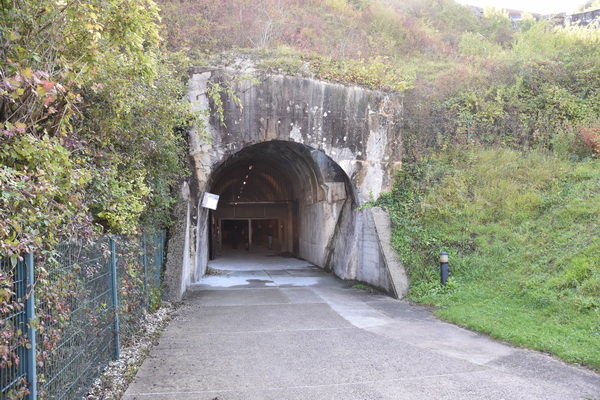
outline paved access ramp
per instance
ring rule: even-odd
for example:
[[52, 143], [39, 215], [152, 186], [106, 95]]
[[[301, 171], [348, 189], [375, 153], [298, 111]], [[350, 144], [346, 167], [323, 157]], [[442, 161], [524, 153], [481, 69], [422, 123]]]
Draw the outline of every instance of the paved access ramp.
[[600, 375], [560, 362], [540, 353], [518, 349], [436, 319], [427, 309], [355, 288], [300, 260], [273, 256], [247, 257], [219, 261], [220, 274], [208, 276], [188, 294], [182, 306], [142, 366], [124, 398], [146, 400], [264, 400], [329, 399], [333, 400], [418, 399], [478, 399], [530, 400], [600, 399]]

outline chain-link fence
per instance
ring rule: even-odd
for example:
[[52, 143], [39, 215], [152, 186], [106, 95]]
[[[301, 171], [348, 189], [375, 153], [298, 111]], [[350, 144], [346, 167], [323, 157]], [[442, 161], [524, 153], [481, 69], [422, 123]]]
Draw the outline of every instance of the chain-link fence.
[[[51, 252], [36, 256], [31, 276], [35, 275], [35, 301], [28, 295], [29, 281], [27, 262], [14, 259], [0, 260], [0, 400], [19, 399], [78, 399], [85, 394], [93, 381], [110, 360], [118, 358], [121, 342], [126, 344], [135, 337], [145, 311], [157, 308], [160, 301], [165, 238], [164, 231], [138, 236], [104, 237], [92, 242], [75, 242], [63, 243]], [[34, 328], [36, 341], [30, 341], [27, 334]], [[26, 361], [32, 359], [33, 369]], [[31, 313], [26, 312], [30, 303]]]

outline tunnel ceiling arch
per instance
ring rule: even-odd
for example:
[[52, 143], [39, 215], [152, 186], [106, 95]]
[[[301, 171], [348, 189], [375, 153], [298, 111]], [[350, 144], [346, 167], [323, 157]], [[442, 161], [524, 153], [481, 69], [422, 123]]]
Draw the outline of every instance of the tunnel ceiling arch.
[[326, 182], [343, 182], [345, 190], [354, 199], [354, 191], [348, 178], [340, 166], [322, 152], [302, 144], [283, 141], [270, 141], [249, 146], [232, 155], [217, 167], [209, 182], [210, 191], [221, 196], [221, 202], [291, 201], [301, 197], [310, 203], [321, 201], [327, 196]]

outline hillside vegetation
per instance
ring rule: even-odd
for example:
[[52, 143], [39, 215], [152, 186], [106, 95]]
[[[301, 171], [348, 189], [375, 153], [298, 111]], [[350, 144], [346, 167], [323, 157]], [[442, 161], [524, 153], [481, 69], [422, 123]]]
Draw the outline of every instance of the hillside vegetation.
[[159, 9], [152, 0], [88, 0], [84, 1], [17, 0], [3, 1], [0, 10], [0, 213], [0, 256], [16, 256], [24, 251], [49, 249], [65, 238], [83, 238], [106, 232], [128, 234], [168, 225], [173, 201], [171, 186], [186, 173], [184, 129], [194, 117], [183, 99], [187, 77], [186, 59], [162, 51], [159, 33]]
[[[397, 182], [393, 192], [382, 197], [379, 202], [390, 210], [395, 228], [393, 243], [406, 266], [411, 280], [410, 299], [440, 307], [436, 313], [443, 318], [515, 344], [552, 353], [565, 360], [584, 364], [600, 370], [600, 178], [600, 160], [573, 161], [545, 152], [533, 151], [525, 153], [513, 150], [473, 148], [449, 151], [431, 156], [398, 172]], [[440, 286], [437, 256], [442, 249], [450, 253], [451, 279], [446, 287]]]
[[[219, 3], [207, 0], [160, 0], [164, 26], [163, 33], [170, 49], [183, 51], [190, 55], [196, 64], [225, 62], [251, 50], [263, 59], [258, 68], [288, 74], [310, 73], [322, 79], [361, 85], [376, 89], [404, 91], [406, 95], [404, 127], [405, 157], [415, 160], [432, 148], [449, 143], [478, 142], [524, 148], [554, 148], [557, 135], [568, 136], [577, 141], [586, 141], [599, 151], [600, 79], [600, 30], [577, 27], [554, 27], [548, 22], [524, 18], [516, 27], [500, 10], [486, 10], [484, 18], [477, 18], [470, 9], [451, 0], [318, 0], [227, 0]], [[217, 53], [231, 56], [213, 57]]]

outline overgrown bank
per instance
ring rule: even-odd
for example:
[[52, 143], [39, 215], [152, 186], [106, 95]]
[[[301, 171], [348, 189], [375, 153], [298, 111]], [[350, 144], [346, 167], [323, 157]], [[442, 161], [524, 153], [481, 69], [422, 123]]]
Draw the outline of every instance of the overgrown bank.
[[[391, 213], [395, 229], [393, 243], [406, 266], [411, 279], [410, 299], [439, 307], [437, 316], [517, 345], [549, 352], [565, 360], [600, 369], [600, 270], [598, 266], [600, 250], [600, 160], [589, 158], [579, 161], [562, 158], [552, 153], [532, 151], [525, 153], [511, 150], [475, 148], [435, 155], [419, 163], [407, 165], [399, 174], [394, 191], [379, 200]], [[447, 287], [440, 286], [436, 255], [443, 250], [450, 252], [451, 278]]]
[[[108, 362], [119, 338], [115, 315], [120, 312], [123, 343], [131, 339], [138, 330], [140, 312], [160, 305], [162, 258], [156, 256], [154, 283], [148, 283], [147, 268], [151, 243], [139, 243], [137, 234], [170, 226], [172, 206], [176, 199], [171, 189], [187, 174], [186, 128], [195, 118], [185, 98], [187, 78], [187, 57], [164, 51], [161, 45], [158, 6], [151, 0], [13, 0], [0, 3], [0, 398], [18, 399], [33, 395], [36, 375], [39, 398], [76, 398], [87, 390], [91, 379]], [[31, 252], [35, 261], [25, 283], [23, 256]], [[127, 234], [111, 249], [106, 234]], [[31, 346], [30, 328], [37, 330], [37, 346]], [[23, 313], [28, 301], [38, 316]], [[152, 245], [165, 245], [162, 237]]]
[[23, 252], [51, 248], [62, 239], [93, 236], [99, 233], [134, 234], [145, 228], [162, 228], [169, 224], [171, 207], [174, 201], [170, 188], [186, 173], [185, 128], [194, 118], [184, 97], [187, 78], [187, 58], [163, 51], [161, 44], [158, 8], [152, 0], [102, 0], [80, 1], [20, 0], [4, 2], [0, 12], [0, 192], [0, 256], [16, 256]]

